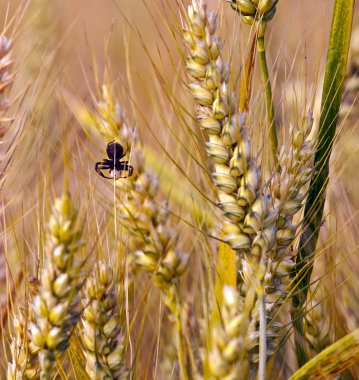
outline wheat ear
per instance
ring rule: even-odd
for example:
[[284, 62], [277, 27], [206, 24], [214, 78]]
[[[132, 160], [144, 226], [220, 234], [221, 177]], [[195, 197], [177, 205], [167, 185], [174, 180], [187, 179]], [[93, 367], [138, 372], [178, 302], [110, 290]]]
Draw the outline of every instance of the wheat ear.
[[309, 341], [313, 350], [318, 353], [322, 351], [329, 346], [332, 342], [332, 325], [328, 319], [328, 315], [323, 304], [314, 302], [311, 302], [307, 305], [310, 309], [306, 315], [305, 320], [305, 330]]
[[214, 12], [207, 12], [205, 1], [195, 1], [189, 6], [188, 15], [189, 24], [184, 31], [184, 37], [190, 54], [187, 60], [187, 70], [194, 81], [189, 85], [195, 101], [198, 105], [198, 121], [203, 130], [208, 133], [207, 153], [213, 160], [215, 168], [213, 175], [213, 180], [218, 189], [219, 205], [226, 219], [222, 228], [227, 234], [224, 240], [235, 250], [242, 254], [250, 254], [259, 257], [261, 253], [271, 249], [275, 241], [275, 232], [271, 225], [276, 216], [270, 212], [270, 194], [263, 190], [261, 172], [252, 155], [248, 132], [248, 127], [244, 125], [244, 117], [234, 109], [235, 101], [234, 95], [229, 89], [229, 69], [228, 64], [224, 64], [220, 52], [220, 43], [216, 31], [218, 27], [217, 17]]
[[85, 309], [82, 317], [83, 329], [82, 338], [86, 360], [86, 370], [91, 379], [123, 379], [128, 375], [124, 367], [124, 357], [125, 351], [124, 340], [124, 336], [122, 332], [119, 300], [119, 294], [112, 269], [107, 265], [101, 261], [95, 268], [85, 287], [83, 303]]
[[187, 377], [183, 343], [181, 315], [181, 305], [177, 290], [179, 277], [183, 274], [187, 267], [189, 256], [178, 247], [178, 237], [171, 226], [174, 222], [167, 211], [165, 205], [161, 206], [157, 201], [157, 196], [159, 189], [157, 177], [146, 170], [144, 158], [137, 134], [127, 121], [124, 111], [109, 86], [103, 86], [101, 99], [96, 104], [96, 113], [87, 113], [87, 118], [92, 121], [92, 125], [101, 136], [107, 139], [114, 138], [130, 151], [130, 161], [135, 169], [133, 175], [126, 179], [126, 181], [116, 182], [116, 185], [124, 196], [120, 203], [119, 218], [122, 224], [129, 233], [129, 242], [128, 246], [130, 253], [128, 262], [132, 267], [132, 271], [135, 266], [143, 268], [146, 272], [153, 276], [155, 285], [161, 289], [166, 304], [173, 314], [178, 335], [178, 353], [180, 357], [181, 367], [183, 376]]
[[82, 272], [83, 261], [79, 256], [78, 251], [82, 247], [81, 232], [75, 228], [77, 214], [73, 204], [68, 195], [64, 194], [61, 199], [56, 199], [52, 210], [47, 237], [46, 256], [43, 269], [41, 273], [39, 293], [34, 299], [32, 304], [35, 320], [30, 326], [30, 335], [32, 343], [39, 348], [39, 358], [41, 370], [41, 379], [51, 379], [55, 360], [66, 351], [69, 346], [72, 332], [78, 321], [81, 311], [81, 299], [79, 293], [83, 283]]
[[121, 218], [131, 237], [130, 246], [134, 249], [135, 263], [153, 277], [155, 285], [161, 290], [166, 304], [174, 317], [175, 327], [178, 333], [177, 344], [183, 378], [187, 379], [187, 371], [184, 356], [183, 330], [181, 316], [182, 307], [178, 292], [178, 281], [187, 268], [189, 257], [178, 245], [178, 239], [173, 228], [171, 228], [172, 219], [164, 206], [159, 206], [156, 201], [158, 190], [158, 182], [156, 177], [145, 170], [141, 150], [132, 149], [133, 162], [136, 162], [136, 172], [126, 184], [126, 199], [121, 210]]
[[294, 266], [295, 240], [300, 229], [300, 221], [294, 219], [295, 215], [301, 211], [306, 194], [305, 187], [311, 177], [313, 169], [313, 154], [314, 146], [309, 136], [312, 131], [313, 119], [310, 110], [301, 125], [293, 125], [290, 129], [290, 137], [288, 145], [283, 145], [280, 150], [279, 161], [281, 169], [279, 173], [275, 173], [270, 184], [277, 216], [275, 223], [276, 241], [274, 248], [267, 255], [267, 268], [264, 283], [266, 296], [267, 326], [267, 357], [275, 352], [277, 338], [284, 333], [283, 328], [278, 321], [274, 321], [281, 306], [287, 300], [290, 283], [289, 275]]
[[[229, 89], [229, 69], [227, 64], [223, 64], [221, 56], [219, 38], [216, 34], [218, 26], [217, 17], [214, 12], [207, 12], [205, 1], [194, 0], [188, 9], [188, 24], [184, 31], [184, 38], [189, 50], [186, 67], [193, 80], [189, 87], [198, 106], [198, 122], [208, 135], [207, 152], [214, 162], [215, 169], [213, 180], [218, 189], [219, 205], [226, 218], [222, 228], [226, 234], [224, 240], [239, 253], [239, 260], [242, 275], [241, 292], [243, 296], [242, 323], [241, 333], [243, 339], [250, 335], [252, 342], [248, 345], [254, 347], [259, 335], [255, 333], [256, 327], [256, 317], [252, 322], [252, 316], [259, 315], [259, 310], [262, 303], [258, 303], [257, 294], [263, 287], [266, 261], [264, 256], [275, 247], [275, 221], [278, 215], [272, 208], [271, 196], [268, 187], [263, 187], [261, 171], [252, 155], [248, 132], [248, 127], [244, 125], [244, 117], [234, 109], [234, 95]], [[251, 365], [242, 363], [243, 373]], [[246, 355], [250, 363], [254, 361], [251, 355]], [[248, 272], [255, 280], [249, 280]], [[255, 332], [249, 335], [249, 330]], [[265, 341], [261, 344], [265, 348]], [[262, 300], [264, 295], [261, 290]]]
[[40, 370], [38, 358], [39, 347], [34, 345], [30, 340], [28, 335], [29, 331], [30, 323], [34, 321], [34, 316], [32, 312], [28, 310], [27, 311], [20, 309], [17, 315], [13, 319], [13, 323], [15, 330], [11, 345], [11, 353], [12, 361], [8, 363], [7, 374], [7, 380], [39, 380]]
[[238, 291], [226, 285], [223, 289], [223, 302], [221, 310], [221, 314], [222, 320], [213, 327], [212, 332], [212, 348], [209, 357], [209, 370], [214, 379], [246, 379], [249, 369], [248, 355], [249, 335], [243, 332], [243, 327], [247, 330], [246, 322], [243, 317], [243, 300]]
[[265, 24], [273, 18], [276, 11], [276, 6], [279, 0], [227, 0], [230, 4], [232, 8], [240, 14], [243, 21], [251, 26], [254, 22], [262, 24], [265, 28]]

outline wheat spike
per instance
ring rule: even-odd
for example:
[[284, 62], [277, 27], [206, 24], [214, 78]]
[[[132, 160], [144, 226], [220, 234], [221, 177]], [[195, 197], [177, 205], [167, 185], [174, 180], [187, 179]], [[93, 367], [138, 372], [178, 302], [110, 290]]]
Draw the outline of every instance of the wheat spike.
[[258, 23], [261, 27], [263, 32], [266, 26], [266, 23], [271, 20], [274, 16], [276, 12], [276, 6], [279, 0], [227, 0], [235, 11], [239, 13], [243, 21], [247, 24], [251, 25], [254, 23]]
[[95, 269], [93, 274], [87, 281], [84, 293], [83, 305], [85, 310], [82, 317], [83, 329], [82, 337], [86, 362], [86, 370], [91, 379], [122, 379], [126, 377], [127, 373], [124, 369], [124, 359], [125, 349], [120, 317], [121, 312], [118, 300], [119, 297], [118, 290], [112, 269], [107, 265], [101, 261]]
[[[245, 307], [242, 311], [243, 327], [256, 326], [255, 319], [251, 323], [252, 315], [258, 314], [256, 301], [257, 281], [246, 281], [245, 271], [251, 271], [260, 283], [263, 271], [260, 260], [275, 247], [275, 231], [274, 224], [277, 214], [272, 208], [271, 195], [268, 188], [262, 186], [262, 173], [252, 154], [248, 133], [248, 127], [244, 125], [245, 117], [234, 109], [235, 101], [234, 95], [229, 89], [229, 64], [224, 64], [221, 55], [219, 38], [216, 34], [218, 25], [217, 16], [214, 12], [208, 11], [204, 1], [194, 0], [188, 9], [188, 18], [189, 22], [184, 32], [184, 38], [188, 48], [187, 69], [193, 81], [189, 86], [195, 101], [198, 105], [198, 122], [208, 135], [207, 152], [214, 162], [215, 171], [213, 175], [213, 180], [218, 190], [219, 205], [226, 219], [223, 225], [223, 231], [227, 234], [224, 239], [239, 254], [240, 272], [243, 279], [241, 286], [241, 293]], [[243, 340], [249, 333], [244, 327], [241, 331]], [[256, 346], [253, 341], [249, 346]], [[249, 367], [248, 363], [242, 367]], [[253, 339], [258, 338], [252, 334]], [[248, 354], [247, 359], [252, 360]]]
[[46, 251], [47, 255], [41, 272], [39, 294], [35, 296], [32, 304], [35, 320], [30, 326], [30, 335], [32, 343], [39, 348], [39, 358], [41, 370], [41, 379], [51, 379], [55, 360], [66, 351], [69, 346], [72, 332], [78, 321], [81, 311], [80, 304], [81, 300], [79, 292], [82, 286], [82, 272], [83, 260], [79, 257], [78, 252], [82, 246], [81, 233], [75, 226], [77, 214], [73, 204], [68, 195], [64, 194], [61, 199], [56, 199], [50, 217]]
[[29, 325], [34, 319], [33, 313], [29, 310], [27, 310], [27, 314], [24, 309], [19, 309], [18, 315], [14, 316], [13, 321], [15, 331], [11, 345], [11, 351], [12, 361], [8, 364], [7, 373], [7, 380], [36, 380], [40, 378], [40, 370], [38, 358], [39, 347], [35, 346], [30, 340], [28, 335], [29, 333]]
[[244, 116], [235, 111], [235, 101], [234, 94], [229, 89], [229, 66], [222, 61], [219, 38], [216, 34], [218, 25], [217, 16], [214, 12], [207, 12], [205, 1], [193, 1], [188, 10], [188, 17], [189, 23], [184, 32], [184, 38], [189, 51], [186, 68], [193, 81], [189, 86], [195, 101], [198, 105], [198, 121], [203, 130], [208, 133], [207, 153], [212, 158], [215, 169], [213, 176], [213, 180], [218, 189], [219, 205], [226, 218], [223, 229], [227, 234], [224, 240], [230, 244], [232, 248], [243, 255], [243, 253], [259, 256], [272, 248], [274, 241], [275, 233], [270, 224], [273, 218], [270, 208], [270, 193], [262, 188], [262, 179], [261, 172], [255, 160], [251, 154], [251, 149], [248, 133], [248, 127], [244, 125]]

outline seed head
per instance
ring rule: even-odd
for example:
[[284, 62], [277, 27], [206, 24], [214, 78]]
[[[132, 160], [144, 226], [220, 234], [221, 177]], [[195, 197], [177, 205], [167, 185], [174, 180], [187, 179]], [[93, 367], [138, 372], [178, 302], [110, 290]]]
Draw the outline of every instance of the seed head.
[[272, 19], [276, 11], [276, 5], [279, 0], [228, 0], [232, 8], [239, 13], [240, 13], [244, 22], [251, 24], [255, 21], [268, 21]]
[[122, 331], [120, 306], [118, 302], [119, 295], [112, 268], [101, 261], [100, 261], [89, 278], [85, 287], [83, 304], [85, 308], [82, 318], [83, 330], [83, 350], [86, 360], [86, 371], [91, 378], [112, 379], [121, 379], [127, 372], [124, 367], [124, 356], [125, 352], [124, 337]]
[[34, 322], [30, 324], [30, 335], [32, 343], [38, 347], [42, 379], [51, 379], [55, 359], [66, 351], [69, 345], [72, 332], [78, 320], [80, 312], [80, 298], [78, 292], [82, 285], [81, 272], [83, 261], [78, 257], [77, 252], [82, 247], [81, 232], [75, 228], [77, 213], [68, 195], [64, 194], [62, 198], [55, 200], [49, 223], [46, 251], [47, 255], [40, 277], [39, 293], [33, 299], [32, 306], [34, 317]]
[[38, 354], [39, 348], [30, 341], [29, 334], [30, 327], [34, 317], [33, 313], [30, 310], [26, 315], [24, 310], [20, 308], [18, 315], [14, 317], [13, 322], [15, 331], [12, 338], [11, 349], [11, 362], [9, 362], [7, 370], [7, 380], [38, 380], [40, 372]]

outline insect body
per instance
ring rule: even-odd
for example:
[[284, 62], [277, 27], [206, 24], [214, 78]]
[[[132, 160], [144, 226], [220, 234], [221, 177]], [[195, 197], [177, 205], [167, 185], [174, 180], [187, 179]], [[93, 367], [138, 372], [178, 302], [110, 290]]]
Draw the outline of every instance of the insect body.
[[[127, 151], [125, 153], [121, 144], [111, 141], [108, 145], [106, 150], [108, 158], [96, 163], [95, 169], [98, 174], [104, 178], [110, 179], [114, 179], [125, 178], [130, 177], [133, 173], [133, 168], [128, 161], [120, 161], [126, 155]], [[109, 170], [110, 176], [106, 176], [103, 172], [103, 170]], [[123, 172], [127, 172], [127, 175], [122, 175]]]

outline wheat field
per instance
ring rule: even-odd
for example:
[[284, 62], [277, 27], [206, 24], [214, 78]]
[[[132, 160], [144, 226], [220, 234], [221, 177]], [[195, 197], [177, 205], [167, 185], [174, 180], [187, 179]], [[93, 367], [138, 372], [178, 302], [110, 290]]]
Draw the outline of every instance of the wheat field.
[[358, 154], [359, 24], [354, 0], [117, 0], [94, 1], [0, 0], [0, 221], [0, 378], [9, 380], [54, 379], [224, 380], [269, 379], [359, 379], [359, 313], [358, 206]]

